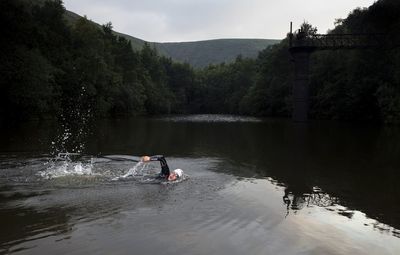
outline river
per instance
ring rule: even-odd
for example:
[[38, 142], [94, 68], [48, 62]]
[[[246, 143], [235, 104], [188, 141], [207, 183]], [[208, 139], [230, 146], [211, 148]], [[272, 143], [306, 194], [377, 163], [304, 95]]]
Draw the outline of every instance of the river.
[[[71, 156], [68, 160], [55, 157], [55, 148], [60, 141], [74, 138], [73, 132], [60, 137], [59, 127], [53, 122], [31, 122], [12, 128], [3, 128], [0, 137], [0, 254], [245, 254], [400, 254], [400, 128], [393, 126], [376, 126], [363, 123], [353, 124], [330, 121], [315, 121], [305, 124], [296, 123], [283, 119], [263, 119], [223, 115], [195, 115], [191, 116], [168, 116], [96, 121], [80, 137], [80, 154]], [[158, 162], [146, 163], [145, 173], [134, 177], [120, 178], [134, 167], [139, 156], [164, 154], [171, 169], [182, 168], [186, 176], [184, 181], [173, 183], [146, 182], [144, 175], [157, 173], [160, 167]]]

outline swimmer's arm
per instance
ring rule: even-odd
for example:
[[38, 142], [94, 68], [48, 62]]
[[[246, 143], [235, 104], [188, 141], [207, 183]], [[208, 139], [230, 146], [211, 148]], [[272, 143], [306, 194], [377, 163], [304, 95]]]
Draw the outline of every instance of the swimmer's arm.
[[165, 158], [164, 157], [163, 155], [155, 155], [150, 157], [150, 161], [161, 161]]

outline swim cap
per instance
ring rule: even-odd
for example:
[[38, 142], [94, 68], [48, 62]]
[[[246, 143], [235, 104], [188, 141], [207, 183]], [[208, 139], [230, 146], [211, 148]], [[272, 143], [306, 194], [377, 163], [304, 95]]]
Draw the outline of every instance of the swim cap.
[[180, 178], [183, 176], [183, 170], [179, 169], [175, 169], [174, 171], [176, 175]]

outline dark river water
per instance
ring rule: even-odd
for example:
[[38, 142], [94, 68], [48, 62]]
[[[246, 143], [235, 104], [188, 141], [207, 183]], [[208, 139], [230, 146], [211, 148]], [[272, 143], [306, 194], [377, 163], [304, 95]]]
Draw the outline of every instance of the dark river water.
[[[85, 135], [66, 130], [61, 132], [57, 124], [50, 122], [33, 122], [0, 131], [0, 254], [239, 254], [400, 254], [400, 128], [331, 122], [313, 122], [306, 124], [296, 124], [288, 120], [262, 119], [217, 115], [196, 115], [97, 121], [84, 131]], [[176, 183], [159, 182], [147, 177], [158, 172], [160, 167], [157, 161], [138, 167], [134, 177], [120, 178], [137, 164], [133, 161], [142, 155], [164, 154], [171, 169], [182, 168], [186, 179]], [[80, 155], [73, 155], [68, 159], [54, 155], [68, 147], [68, 141], [74, 141], [82, 151]]]

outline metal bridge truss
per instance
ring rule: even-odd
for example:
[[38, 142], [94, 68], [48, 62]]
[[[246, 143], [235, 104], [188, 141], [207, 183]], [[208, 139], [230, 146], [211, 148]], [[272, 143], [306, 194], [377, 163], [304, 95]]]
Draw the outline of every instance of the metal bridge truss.
[[292, 24], [291, 22], [289, 37], [289, 49], [294, 63], [295, 73], [293, 88], [293, 108], [292, 117], [294, 121], [301, 122], [307, 121], [308, 117], [309, 97], [309, 72], [310, 56], [314, 51], [321, 50], [357, 49], [380, 49], [389, 50], [400, 46], [400, 38], [398, 34], [353, 34], [310, 34], [298, 29], [297, 33], [292, 33]]
[[400, 45], [395, 43], [395, 40], [391, 40], [387, 34], [322, 34], [308, 35], [303, 32], [299, 32], [295, 34], [289, 34], [290, 42], [290, 51], [305, 50], [326, 50], [349, 49], [387, 48], [385, 49], [397, 47]]

